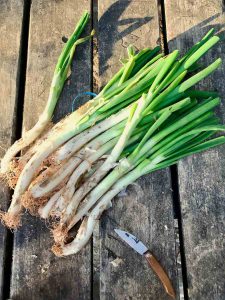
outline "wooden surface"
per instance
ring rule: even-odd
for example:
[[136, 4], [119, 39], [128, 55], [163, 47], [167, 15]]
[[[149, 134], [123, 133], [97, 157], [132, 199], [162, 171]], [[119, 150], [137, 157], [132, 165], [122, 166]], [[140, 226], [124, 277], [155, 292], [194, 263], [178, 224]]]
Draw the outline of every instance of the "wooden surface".
[[[106, 212], [100, 221], [99, 236], [99, 242], [100, 270], [100, 299], [169, 299], [159, 281], [144, 259], [120, 241], [114, 232], [114, 228], [120, 228], [131, 232], [145, 242], [155, 254], [172, 279], [173, 285], [177, 287], [175, 257], [175, 246], [173, 222], [173, 212], [170, 186], [169, 169], [141, 178], [136, 184], [128, 188], [125, 196], [116, 197], [113, 202], [113, 208]], [[98, 49], [99, 59], [100, 85], [105, 83], [120, 66], [119, 59], [126, 56], [126, 48], [129, 44], [133, 44], [140, 49], [148, 46], [154, 47], [158, 41], [159, 33], [157, 5], [155, 1], [141, 1], [118, 1], [107, 0], [99, 2]], [[120, 258], [119, 266], [114, 266], [113, 262], [117, 262]], [[107, 52], [109, 48], [111, 53]]]
[[[26, 214], [23, 218], [23, 227], [14, 233], [14, 240], [12, 266], [10, 264], [10, 256], [5, 266], [5, 257], [11, 253], [6, 251], [6, 230], [0, 226], [0, 299], [5, 299], [8, 294], [12, 300], [40, 300], [44, 299], [65, 300], [99, 299], [104, 300], [159, 300], [170, 299], [165, 293], [159, 281], [144, 259], [123, 243], [114, 232], [115, 227], [130, 231], [146, 243], [168, 273], [178, 294], [179, 300], [178, 285], [175, 241], [173, 200], [170, 170], [166, 169], [142, 178], [114, 199], [112, 208], [104, 214], [95, 230], [93, 239], [80, 254], [66, 258], [56, 258], [51, 252], [52, 239], [44, 223]], [[167, 37], [169, 50], [178, 48], [184, 51], [200, 38], [213, 26], [224, 35], [223, 31], [225, 26], [224, 5], [222, 0], [205, 1], [179, 0], [170, 1], [142, 0], [82, 0], [33, 0], [31, 5], [29, 29], [28, 60], [27, 66], [23, 121], [23, 130], [32, 127], [46, 102], [54, 67], [58, 56], [63, 46], [62, 38], [69, 36], [80, 16], [85, 9], [92, 12], [92, 19], [86, 32], [90, 32], [91, 22], [97, 31], [93, 47], [89, 42], [77, 49], [71, 75], [65, 87], [55, 113], [54, 120], [58, 120], [71, 110], [72, 99], [80, 92], [93, 90], [97, 92], [119, 67], [119, 58], [125, 57], [127, 45], [133, 44], [138, 48], [149, 46], [154, 47], [159, 41], [159, 36]], [[180, 162], [178, 166], [179, 181], [173, 183], [179, 185], [182, 225], [187, 270], [188, 286], [184, 287], [192, 300], [225, 300], [224, 268], [225, 246], [224, 238], [225, 210], [224, 200], [225, 196], [224, 180], [225, 176], [225, 156], [224, 146], [209, 152], [193, 156]], [[19, 129], [15, 120], [18, 96], [18, 80], [20, 68], [19, 57], [21, 34], [23, 11], [23, 4], [30, 1], [14, 0], [0, 0], [0, 89], [1, 93], [0, 130], [0, 154], [11, 143]], [[225, 62], [222, 67], [212, 76], [203, 82], [200, 87], [214, 88], [225, 95]], [[225, 58], [223, 40], [217, 48], [209, 52], [204, 61], [208, 63], [218, 56]], [[9, 197], [9, 191], [1, 184], [1, 208], [5, 208]], [[163, 20], [163, 10], [158, 9], [157, 2], [165, 9], [166, 28], [163, 22], [159, 31], [159, 19]], [[7, 275], [4, 283], [7, 291], [1, 296], [4, 266]], [[225, 124], [224, 98], [220, 108], [221, 116]], [[9, 287], [10, 267], [12, 267], [10, 292]]]
[[[22, 28], [23, 8], [23, 0], [4, 0], [0, 2], [0, 34], [1, 38], [0, 49], [0, 89], [1, 93], [0, 100], [1, 111], [0, 124], [0, 157], [2, 157], [5, 151], [15, 138], [15, 115], [17, 103], [17, 96], [19, 88], [18, 83], [19, 76], [18, 72], [21, 35]], [[2, 298], [5, 260], [6, 254], [5, 250], [6, 244], [6, 229], [0, 226], [0, 299]], [[0, 182], [0, 198], [1, 200], [0, 207], [3, 211], [7, 208], [10, 197], [9, 191], [2, 180]]]
[[[42, 222], [30, 216], [23, 217], [23, 227], [15, 233], [11, 285], [11, 298], [25, 300], [54, 299], [89, 299], [91, 288], [91, 261], [90, 244], [81, 253], [76, 256], [65, 258], [56, 258], [50, 250], [53, 242], [46, 225]], [[68, 1], [44, 1], [38, 0], [32, 2], [30, 17], [30, 26], [26, 88], [24, 110], [24, 129], [32, 127], [36, 121], [45, 104], [47, 99], [52, 76], [56, 62], [63, 45], [62, 36], [68, 37], [72, 32], [83, 11], [90, 9], [90, 1], [76, 1], [72, 0]], [[91, 75], [90, 70], [91, 62], [90, 43], [85, 43], [78, 50], [74, 60], [72, 76], [66, 85], [58, 106], [55, 117], [57, 119], [70, 112], [73, 99], [80, 90], [90, 90]], [[90, 31], [89, 27], [86, 31]]]
[[[201, 299], [208, 300], [220, 300], [225, 299], [225, 267], [224, 263], [225, 253], [225, 204], [224, 200], [225, 196], [225, 187], [224, 183], [225, 173], [225, 147], [223, 146], [206, 153], [195, 155], [181, 161], [178, 166], [179, 178], [179, 184], [183, 226], [185, 252], [188, 278], [188, 286], [189, 298], [195, 300]], [[170, 49], [178, 48], [184, 51], [200, 39], [209, 29], [213, 27], [224, 37], [225, 20], [224, 11], [224, 5], [221, 0], [205, 1], [178, 0], [172, 1], [165, 1], [166, 12], [167, 32]], [[224, 103], [225, 85], [225, 55], [224, 48], [225, 44], [224, 39], [219, 45], [208, 53], [203, 62], [208, 64], [218, 57], [223, 58], [223, 63], [219, 70], [200, 84], [201, 88], [214, 89], [219, 91], [222, 98], [222, 103], [219, 110], [224, 124], [225, 120], [225, 107]]]

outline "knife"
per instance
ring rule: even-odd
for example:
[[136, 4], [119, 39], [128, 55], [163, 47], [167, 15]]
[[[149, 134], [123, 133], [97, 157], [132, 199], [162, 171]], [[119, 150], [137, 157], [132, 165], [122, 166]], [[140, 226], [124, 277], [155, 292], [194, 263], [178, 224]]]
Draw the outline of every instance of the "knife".
[[145, 245], [137, 238], [133, 235], [125, 231], [118, 229], [114, 229], [114, 230], [120, 237], [122, 239], [132, 248], [137, 252], [142, 255], [144, 255], [150, 266], [156, 274], [162, 283], [164, 287], [166, 292], [174, 299], [176, 298], [175, 292], [168, 276], [162, 267], [157, 260]]

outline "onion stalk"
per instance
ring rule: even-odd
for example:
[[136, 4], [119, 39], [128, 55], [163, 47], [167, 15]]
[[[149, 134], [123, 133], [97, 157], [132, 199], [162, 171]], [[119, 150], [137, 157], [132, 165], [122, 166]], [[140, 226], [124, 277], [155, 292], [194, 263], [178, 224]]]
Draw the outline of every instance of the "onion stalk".
[[74, 53], [77, 45], [81, 44], [90, 38], [94, 33], [93, 31], [90, 36], [83, 38], [79, 39], [79, 38], [85, 27], [89, 19], [89, 13], [85, 12], [78, 23], [73, 33], [64, 47], [56, 65], [56, 66], [51, 84], [48, 100], [44, 109], [37, 122], [32, 129], [24, 133], [23, 137], [14, 143], [8, 150], [3, 158], [1, 162], [1, 174], [7, 173], [10, 169], [10, 163], [13, 159], [19, 152], [33, 143], [40, 135], [46, 127], [50, 122], [56, 105], [64, 85], [65, 81], [67, 77]]

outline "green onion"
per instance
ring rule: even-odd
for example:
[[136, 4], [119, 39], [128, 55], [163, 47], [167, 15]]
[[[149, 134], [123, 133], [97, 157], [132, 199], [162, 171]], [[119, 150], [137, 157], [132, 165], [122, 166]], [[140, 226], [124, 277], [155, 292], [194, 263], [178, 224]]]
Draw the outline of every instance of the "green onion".
[[[122, 60], [122, 66], [103, 88], [97, 96], [53, 126], [44, 137], [39, 137], [47, 123], [51, 118], [68, 73], [76, 47], [92, 37], [93, 33], [81, 39], [80, 36], [89, 18], [89, 14], [85, 13], [62, 51], [55, 69], [49, 97], [46, 107], [37, 124], [25, 137], [10, 148], [2, 162], [2, 171], [8, 171], [10, 162], [14, 159], [14, 164], [7, 173], [7, 182], [16, 182], [11, 204], [7, 213], [2, 215], [3, 222], [10, 228], [18, 228], [23, 207], [45, 219], [52, 217], [57, 220], [52, 230], [56, 244], [52, 250], [58, 255], [67, 255], [78, 252], [89, 240], [97, 220], [105, 209], [109, 207], [114, 196], [141, 176], [173, 164], [183, 157], [209, 149], [225, 142], [225, 136], [215, 137], [218, 133], [224, 132], [225, 128], [214, 114], [215, 107], [221, 102], [216, 92], [196, 90], [192, 87], [216, 70], [221, 64], [220, 58], [204, 68], [200, 66], [199, 59], [220, 40], [211, 31], [182, 57], [178, 59], [179, 51], [175, 50], [166, 57], [159, 53], [159, 46], [153, 49], [147, 48], [136, 53], [133, 46], [127, 48], [128, 58]], [[71, 243], [66, 243], [70, 229], [82, 220], [77, 236]], [[36, 143], [16, 161], [15, 155], [21, 150], [32, 142]]]
[[69, 39], [64, 47], [56, 65], [49, 93], [49, 97], [43, 112], [40, 116], [38, 121], [33, 128], [26, 132], [24, 134], [22, 138], [14, 143], [8, 150], [3, 158], [1, 162], [1, 173], [5, 173], [9, 172], [10, 168], [10, 163], [13, 159], [21, 150], [30, 145], [33, 141], [37, 139], [46, 127], [50, 122], [57, 102], [63, 88], [72, 60], [75, 50], [76, 46], [90, 38], [94, 34], [91, 33], [90, 37], [78, 40], [79, 37], [83, 31], [89, 19], [89, 13], [85, 12], [78, 23], [73, 33]]

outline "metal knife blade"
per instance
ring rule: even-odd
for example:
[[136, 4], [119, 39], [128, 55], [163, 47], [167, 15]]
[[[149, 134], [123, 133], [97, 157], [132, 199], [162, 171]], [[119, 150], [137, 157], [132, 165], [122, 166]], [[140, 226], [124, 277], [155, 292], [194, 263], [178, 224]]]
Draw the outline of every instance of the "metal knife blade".
[[142, 255], [149, 250], [148, 249], [139, 239], [138, 239], [133, 235], [125, 231], [118, 229], [114, 229], [114, 230], [121, 238], [122, 239], [131, 247], [137, 252]]

